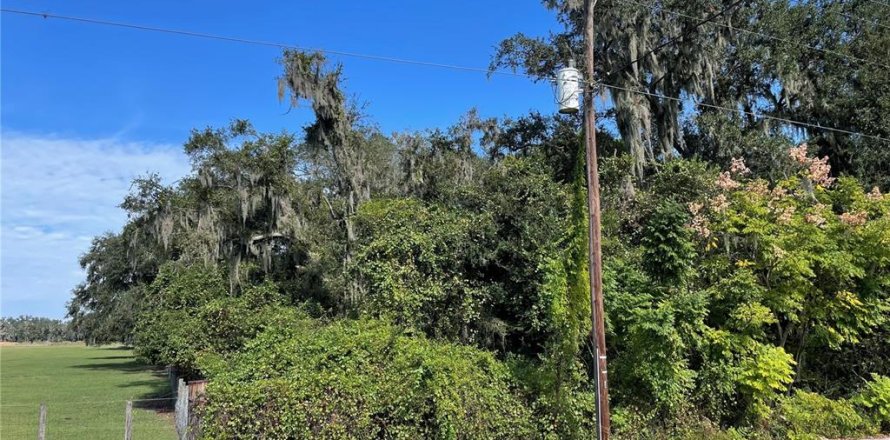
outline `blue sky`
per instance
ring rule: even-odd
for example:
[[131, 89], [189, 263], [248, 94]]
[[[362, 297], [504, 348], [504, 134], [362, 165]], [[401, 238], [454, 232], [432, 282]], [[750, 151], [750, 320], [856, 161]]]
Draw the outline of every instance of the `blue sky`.
[[[0, 209], [0, 295], [0, 314], [7, 316], [22, 314], [62, 317], [71, 289], [84, 277], [76, 261], [94, 235], [119, 229], [126, 217], [117, 207], [134, 176], [154, 170], [171, 182], [186, 173], [189, 167], [179, 148], [192, 128], [221, 125], [234, 118], [248, 118], [263, 131], [298, 130], [313, 117], [306, 107], [292, 110], [276, 101], [279, 50], [272, 48], [8, 14], [2, 14], [2, 59], [0, 83]], [[519, 31], [541, 36], [558, 27], [552, 15], [537, 0], [447, 1], [295, 1], [269, 2], [199, 1], [136, 1], [132, 2], [39, 0], [3, 0], [3, 7], [86, 17], [287, 43], [296, 45], [486, 68], [498, 41]], [[554, 111], [551, 86], [517, 77], [496, 76], [488, 79], [482, 74], [332, 56], [344, 65], [347, 90], [369, 104], [368, 113], [385, 133], [448, 126], [473, 106], [484, 116], [521, 115], [531, 110]]]

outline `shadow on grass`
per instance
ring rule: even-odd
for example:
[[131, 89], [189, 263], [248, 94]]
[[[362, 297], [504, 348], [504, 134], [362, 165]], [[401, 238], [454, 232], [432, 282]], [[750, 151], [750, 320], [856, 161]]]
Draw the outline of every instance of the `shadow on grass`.
[[[131, 355], [115, 355], [111, 356], [100, 356], [92, 358], [99, 360], [122, 360], [118, 362], [102, 362], [72, 365], [71, 368], [87, 370], [130, 373], [150, 373], [155, 379], [133, 380], [116, 386], [123, 388], [130, 387], [137, 387], [148, 388], [148, 391], [133, 397], [133, 408], [146, 409], [161, 413], [173, 412], [175, 398], [166, 374], [163, 370], [159, 370]], [[121, 348], [105, 348], [111, 350], [117, 350]]]
[[111, 345], [107, 346], [93, 346], [102, 350], [117, 351], [123, 351], [132, 350], [133, 348], [132, 346], [124, 345]]
[[140, 373], [152, 369], [144, 363], [134, 359], [126, 362], [117, 362], [95, 363], [72, 365], [71, 368], [95, 370], [104, 370], [117, 371], [131, 373]]
[[94, 357], [91, 359], [107, 359], [111, 360], [116, 359], [133, 359], [133, 356], [123, 355], [117, 355], [113, 356], [106, 356]]

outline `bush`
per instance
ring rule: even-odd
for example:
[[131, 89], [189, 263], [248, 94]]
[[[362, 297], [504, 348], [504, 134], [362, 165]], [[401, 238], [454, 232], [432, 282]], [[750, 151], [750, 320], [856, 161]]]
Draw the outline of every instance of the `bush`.
[[205, 404], [203, 434], [209, 438], [318, 438], [333, 439], [356, 438], [528, 438], [532, 436], [532, 415], [515, 387], [506, 366], [487, 353], [474, 348], [432, 341], [405, 333], [390, 324], [372, 320], [338, 322], [327, 326], [305, 326], [299, 329], [285, 328], [269, 329], [254, 340], [229, 363], [212, 368]]
[[357, 224], [366, 237], [357, 251], [355, 269], [368, 286], [367, 303], [364, 308], [371, 316], [388, 318], [400, 325], [411, 326], [435, 336], [456, 339], [468, 334], [474, 324], [478, 324], [483, 291], [465, 276], [464, 266], [474, 248], [466, 243], [479, 240], [479, 223], [472, 215], [435, 206], [429, 206], [411, 199], [369, 201], [360, 209]]
[[875, 423], [880, 425], [885, 430], [890, 430], [890, 377], [883, 376], [876, 374], [871, 374], [872, 378], [853, 400], [855, 404], [863, 409]]
[[615, 440], [752, 440], [765, 438], [759, 433], [744, 429], [729, 428], [724, 430], [716, 423], [696, 413], [694, 408], [687, 406], [675, 412], [671, 417], [659, 417], [657, 411], [649, 411], [636, 407], [616, 407], [612, 413], [612, 430]]
[[227, 290], [224, 275], [219, 270], [197, 266], [184, 268], [168, 265], [161, 269], [161, 274], [151, 287], [150, 310], [140, 318], [136, 334], [136, 352], [143, 358], [155, 364], [172, 366], [182, 375], [189, 378], [202, 377], [203, 373], [198, 365], [198, 359], [203, 356], [224, 357], [239, 350], [247, 342], [268, 326], [282, 326], [293, 325], [305, 319], [305, 314], [295, 308], [280, 304], [281, 295], [276, 286], [268, 282], [262, 284], [244, 286], [238, 296], [231, 296]]
[[821, 436], [831, 438], [848, 437], [875, 432], [874, 426], [861, 416], [849, 401], [843, 400], [833, 400], [815, 393], [798, 390], [793, 395], [782, 399], [772, 420], [773, 425], [771, 430], [779, 438], [808, 439], [817, 439]]

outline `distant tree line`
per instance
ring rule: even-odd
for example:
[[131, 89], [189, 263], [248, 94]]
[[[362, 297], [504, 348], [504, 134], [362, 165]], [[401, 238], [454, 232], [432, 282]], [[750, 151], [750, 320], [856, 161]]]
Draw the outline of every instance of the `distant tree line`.
[[0, 318], [0, 340], [7, 342], [61, 342], [82, 340], [82, 335], [71, 326], [69, 321], [25, 315], [17, 317], [7, 318]]

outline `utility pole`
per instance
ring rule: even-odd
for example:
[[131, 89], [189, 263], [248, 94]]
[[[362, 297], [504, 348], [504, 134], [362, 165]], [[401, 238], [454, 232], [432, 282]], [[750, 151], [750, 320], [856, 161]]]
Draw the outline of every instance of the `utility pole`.
[[585, 0], [586, 15], [585, 26], [585, 35], [586, 69], [584, 101], [585, 109], [585, 140], [587, 171], [589, 226], [589, 266], [592, 328], [590, 336], [595, 347], [596, 402], [597, 412], [597, 440], [608, 440], [610, 431], [610, 416], [608, 394], [608, 383], [604, 315], [602, 271], [600, 191], [596, 142], [596, 119], [594, 100], [594, 7], [597, 0]]

